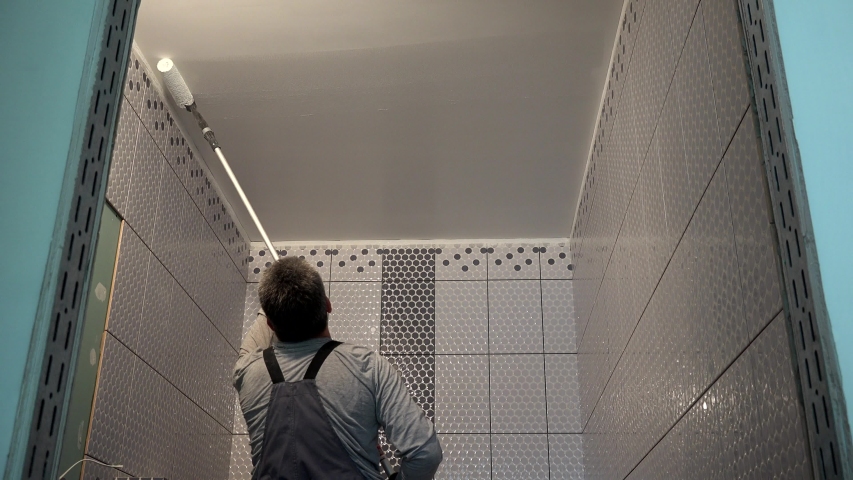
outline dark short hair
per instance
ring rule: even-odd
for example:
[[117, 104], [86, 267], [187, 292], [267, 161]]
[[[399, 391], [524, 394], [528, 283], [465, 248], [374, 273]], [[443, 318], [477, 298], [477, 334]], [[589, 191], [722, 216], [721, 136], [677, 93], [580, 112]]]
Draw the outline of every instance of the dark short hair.
[[287, 257], [274, 262], [263, 274], [258, 291], [261, 306], [270, 321], [279, 340], [286, 342], [299, 342], [315, 337], [324, 331], [328, 324], [328, 318], [325, 288], [319, 273], [303, 259], [292, 257]]

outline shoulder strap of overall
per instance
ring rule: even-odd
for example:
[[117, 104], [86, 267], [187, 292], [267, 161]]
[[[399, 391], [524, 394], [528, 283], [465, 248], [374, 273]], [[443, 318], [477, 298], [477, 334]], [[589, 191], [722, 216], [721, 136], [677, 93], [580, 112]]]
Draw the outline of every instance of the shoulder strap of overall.
[[281, 383], [284, 382], [284, 377], [280, 367], [276, 359], [273, 347], [271, 346], [263, 351], [263, 358], [270, 376], [273, 384]]
[[342, 343], [337, 341], [332, 340], [324, 344], [315, 355], [306, 372], [303, 378], [304, 380], [315, 379], [318, 372], [327, 357], [336, 347]]

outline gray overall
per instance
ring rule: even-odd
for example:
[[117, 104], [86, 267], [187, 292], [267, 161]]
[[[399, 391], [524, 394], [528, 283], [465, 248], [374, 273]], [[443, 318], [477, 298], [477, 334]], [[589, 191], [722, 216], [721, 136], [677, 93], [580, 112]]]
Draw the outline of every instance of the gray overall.
[[302, 381], [286, 382], [271, 346], [262, 353], [273, 384], [265, 425], [262, 455], [256, 469], [256, 477], [260, 480], [365, 480], [362, 476], [332, 427], [327, 413], [322, 405], [315, 381], [316, 376], [325, 359], [341, 342], [329, 341], [317, 351]]

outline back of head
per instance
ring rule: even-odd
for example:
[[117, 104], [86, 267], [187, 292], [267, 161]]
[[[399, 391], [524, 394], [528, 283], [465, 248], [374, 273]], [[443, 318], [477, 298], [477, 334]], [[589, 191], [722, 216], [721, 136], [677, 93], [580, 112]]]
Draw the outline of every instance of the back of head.
[[258, 291], [260, 303], [267, 317], [271, 322], [278, 338], [284, 342], [300, 342], [317, 336], [327, 328], [328, 318], [325, 288], [318, 272], [311, 267], [304, 259], [289, 257], [274, 262], [263, 274]]

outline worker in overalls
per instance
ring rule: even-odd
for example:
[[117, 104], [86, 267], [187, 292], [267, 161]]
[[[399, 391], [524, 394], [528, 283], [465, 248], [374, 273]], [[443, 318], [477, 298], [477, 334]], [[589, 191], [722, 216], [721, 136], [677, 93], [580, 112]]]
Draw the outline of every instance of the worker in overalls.
[[258, 290], [262, 311], [244, 337], [234, 373], [234, 381], [250, 437], [254, 480], [313, 479], [347, 480], [382, 479], [377, 441], [379, 427], [383, 427], [389, 441], [398, 449], [402, 457], [401, 469], [391, 477], [397, 480], [431, 480], [442, 459], [442, 452], [432, 423], [411, 396], [400, 374], [385, 358], [368, 348], [332, 341], [328, 327], [328, 316], [332, 308], [319, 274], [305, 260], [289, 257], [274, 262], [263, 275]]

